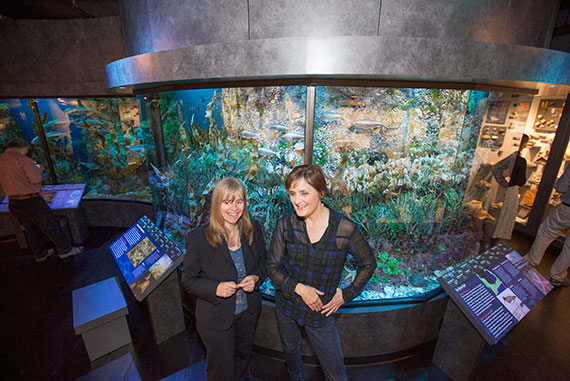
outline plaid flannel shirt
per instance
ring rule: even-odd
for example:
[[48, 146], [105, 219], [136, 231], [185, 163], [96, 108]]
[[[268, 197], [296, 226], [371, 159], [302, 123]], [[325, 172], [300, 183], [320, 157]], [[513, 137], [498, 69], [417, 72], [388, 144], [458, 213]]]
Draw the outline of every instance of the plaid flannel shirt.
[[319, 327], [326, 318], [320, 311], [312, 311], [294, 291], [296, 286], [299, 282], [313, 287], [325, 293], [321, 297], [323, 305], [329, 302], [333, 297], [339, 284], [346, 259], [347, 253], [351, 254], [358, 264], [357, 273], [351, 284], [342, 290], [345, 303], [350, 301], [360, 294], [376, 268], [376, 260], [367, 241], [355, 223], [330, 209], [329, 225], [319, 242], [311, 244], [306, 228], [305, 222], [294, 213], [284, 217], [277, 222], [273, 236], [271, 250], [267, 266], [268, 274], [276, 290], [276, 299], [277, 307], [286, 315], [296, 320], [298, 324]]

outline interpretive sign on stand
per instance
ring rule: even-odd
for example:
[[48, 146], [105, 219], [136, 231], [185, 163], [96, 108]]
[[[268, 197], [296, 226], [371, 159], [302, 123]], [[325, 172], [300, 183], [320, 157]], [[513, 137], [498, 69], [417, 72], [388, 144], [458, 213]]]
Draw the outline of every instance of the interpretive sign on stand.
[[[77, 208], [84, 192], [85, 188], [85, 184], [61, 184], [59, 185], [45, 185], [41, 187], [40, 196], [42, 196], [51, 209], [57, 210], [58, 209], [70, 209]], [[4, 197], [0, 203], [0, 213], [9, 213], [8, 205], [9, 203], [8, 197]]]
[[125, 279], [136, 299], [140, 302], [151, 293], [162, 281], [168, 277], [183, 260], [183, 251], [161, 231], [156, 226], [148, 217], [144, 216], [118, 239], [108, 246]]
[[529, 312], [553, 287], [549, 282], [537, 272], [511, 247], [505, 243], [501, 243], [441, 276], [438, 281], [458, 307], [479, 333], [489, 344], [495, 344]]

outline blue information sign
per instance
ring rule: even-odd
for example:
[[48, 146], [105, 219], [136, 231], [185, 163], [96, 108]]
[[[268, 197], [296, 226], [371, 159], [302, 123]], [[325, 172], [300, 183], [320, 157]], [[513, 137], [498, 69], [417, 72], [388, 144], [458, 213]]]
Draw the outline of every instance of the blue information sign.
[[137, 300], [141, 301], [147, 296], [182, 262], [184, 253], [161, 231], [156, 227], [148, 217], [144, 216], [133, 226], [108, 246], [127, 283]]

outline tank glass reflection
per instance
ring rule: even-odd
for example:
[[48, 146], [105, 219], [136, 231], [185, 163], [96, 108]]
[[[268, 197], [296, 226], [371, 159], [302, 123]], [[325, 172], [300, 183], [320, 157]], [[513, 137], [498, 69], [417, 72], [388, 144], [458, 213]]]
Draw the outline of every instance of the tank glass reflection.
[[284, 179], [292, 167], [303, 163], [304, 149], [305, 99], [307, 90], [302, 86], [284, 87], [231, 88], [190, 90], [162, 93], [155, 102], [154, 108], [159, 110], [166, 157], [165, 164], [151, 163], [150, 177], [157, 213], [159, 226], [179, 245], [184, 246], [187, 232], [207, 222], [211, 192], [218, 181], [227, 176], [234, 176], [244, 181], [248, 194], [248, 205], [251, 216], [262, 223], [269, 243], [275, 220], [291, 209], [283, 187]]
[[[316, 97], [313, 162], [321, 166], [329, 178], [331, 190], [325, 201], [331, 208], [341, 211], [360, 225], [377, 257], [378, 269], [362, 294], [361, 299], [376, 299], [411, 296], [437, 287], [436, 277], [447, 268], [477, 253], [482, 232], [473, 223], [464, 200], [471, 168], [479, 165], [473, 161], [488, 96], [486, 92], [462, 90], [344, 87], [318, 87]], [[343, 283], [348, 284], [355, 275], [355, 264], [350, 261], [344, 272]]]

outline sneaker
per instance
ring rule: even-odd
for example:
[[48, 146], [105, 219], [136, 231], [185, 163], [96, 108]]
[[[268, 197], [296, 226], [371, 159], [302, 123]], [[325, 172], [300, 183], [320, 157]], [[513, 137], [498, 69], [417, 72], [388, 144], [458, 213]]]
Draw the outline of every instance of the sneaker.
[[72, 247], [68, 252], [59, 255], [59, 258], [64, 259], [69, 257], [78, 255], [84, 252], [84, 247], [80, 246], [78, 247]]
[[551, 278], [550, 279], [550, 283], [554, 286], [566, 286], [564, 287], [570, 286], [570, 279], [566, 278], [562, 279], [563, 280], [558, 280]]
[[54, 254], [54, 250], [52, 249], [48, 249], [46, 253], [43, 257], [39, 258], [35, 257], [34, 258], [37, 264], [38, 263], [42, 263], [46, 261], [50, 256]]

